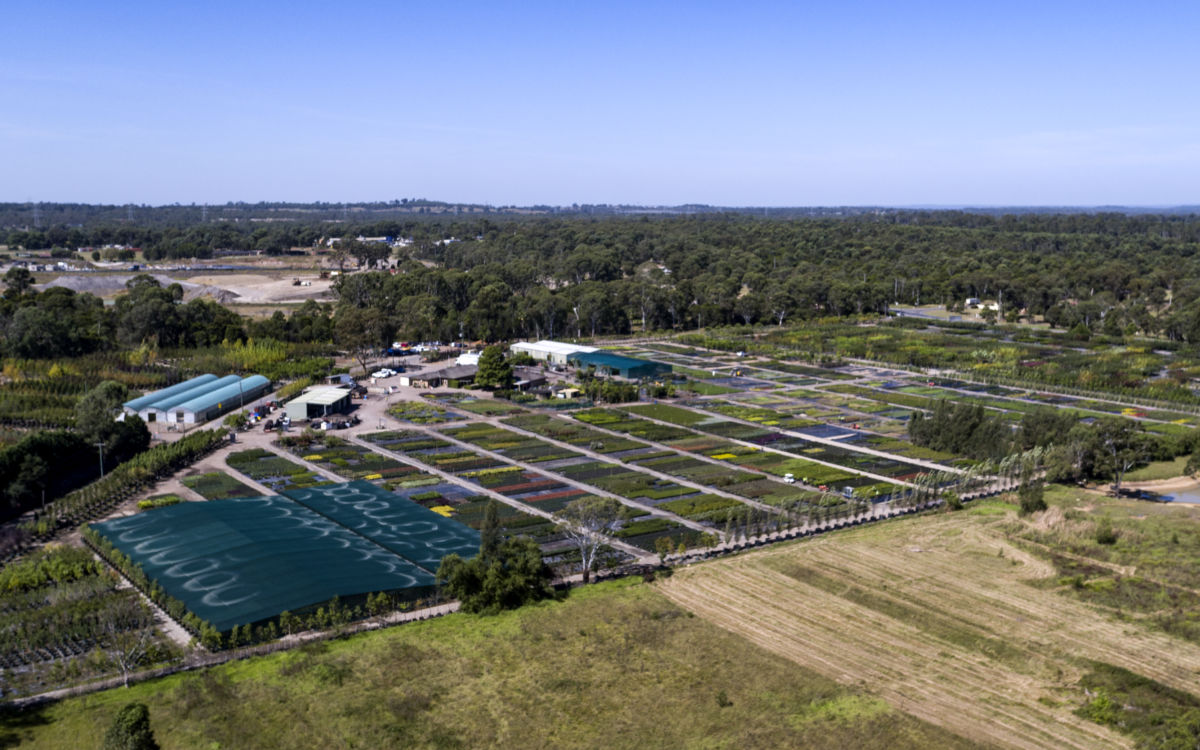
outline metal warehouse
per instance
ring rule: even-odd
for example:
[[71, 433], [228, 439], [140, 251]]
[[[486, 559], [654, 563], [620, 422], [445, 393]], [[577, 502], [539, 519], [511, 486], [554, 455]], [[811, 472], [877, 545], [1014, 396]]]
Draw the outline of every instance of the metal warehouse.
[[672, 366], [643, 359], [634, 358], [603, 351], [574, 353], [568, 356], [568, 361], [579, 369], [594, 367], [597, 373], [614, 375], [633, 380], [655, 377], [672, 372]]
[[349, 391], [344, 388], [336, 387], [323, 387], [310, 390], [289, 401], [286, 405], [286, 414], [292, 420], [300, 421], [323, 417], [333, 413], [343, 413], [349, 409], [351, 397]]
[[539, 361], [547, 361], [552, 364], [561, 365], [567, 365], [569, 355], [577, 353], [598, 351], [596, 347], [585, 346], [547, 340], [542, 340], [534, 343], [522, 342], [514, 344], [509, 348], [512, 353], [524, 353]]
[[[219, 378], [214, 375], [204, 375], [169, 388], [160, 390], [125, 403], [126, 413], [136, 413], [146, 421], [191, 424], [201, 423], [243, 406], [268, 392], [271, 382], [261, 375], [254, 375], [244, 378], [234, 374]], [[200, 380], [197, 385], [184, 389], [180, 387]]]

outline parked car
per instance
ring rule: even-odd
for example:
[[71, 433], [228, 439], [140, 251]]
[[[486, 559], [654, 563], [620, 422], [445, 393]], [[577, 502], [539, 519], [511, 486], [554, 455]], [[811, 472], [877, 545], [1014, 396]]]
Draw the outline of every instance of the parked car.
[[387, 378], [395, 375], [398, 373], [396, 371], [390, 368], [383, 368], [376, 371], [371, 374], [371, 378]]

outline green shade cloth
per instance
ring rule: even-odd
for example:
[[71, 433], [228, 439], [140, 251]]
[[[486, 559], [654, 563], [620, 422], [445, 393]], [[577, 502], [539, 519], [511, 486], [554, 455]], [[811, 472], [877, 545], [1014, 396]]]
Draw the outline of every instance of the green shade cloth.
[[435, 573], [444, 555], [455, 553], [465, 558], [473, 557], [478, 551], [481, 536], [476, 530], [433, 512], [414, 502], [363, 480], [341, 485], [316, 487], [290, 490], [285, 492], [288, 497], [329, 519], [379, 544], [431, 573]]
[[469, 558], [478, 552], [479, 532], [362, 481], [324, 487], [291, 491], [285, 495], [178, 504], [91, 525], [137, 564], [170, 595], [182, 601], [188, 609], [223, 632], [241, 624], [262, 622], [286, 610], [300, 611], [337, 597], [348, 598], [379, 591], [397, 591], [434, 586], [434, 573], [442, 556], [454, 552]]

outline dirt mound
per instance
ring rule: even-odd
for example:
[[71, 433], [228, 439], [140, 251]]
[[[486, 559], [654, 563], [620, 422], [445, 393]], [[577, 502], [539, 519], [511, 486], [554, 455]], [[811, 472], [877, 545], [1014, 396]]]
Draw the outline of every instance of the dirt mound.
[[[116, 295], [125, 292], [127, 283], [135, 275], [85, 274], [66, 274], [44, 284], [35, 285], [36, 289], [43, 290], [53, 287], [63, 287], [79, 293], [88, 293], [103, 297]], [[164, 287], [177, 283], [184, 289], [184, 301], [200, 298], [209, 298], [221, 303], [228, 303], [239, 297], [238, 293], [220, 287], [177, 280], [162, 274], [152, 274], [151, 277]]]

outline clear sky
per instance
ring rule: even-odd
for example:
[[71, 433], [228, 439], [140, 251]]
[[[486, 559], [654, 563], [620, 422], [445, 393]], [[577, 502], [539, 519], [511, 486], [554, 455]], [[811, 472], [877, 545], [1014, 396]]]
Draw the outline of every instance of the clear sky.
[[763, 205], [1168, 205], [1200, 203], [1199, 2], [934, 2], [455, 2], [71, 2], [8, 0], [0, 16], [0, 201], [71, 201], [117, 203], [433, 199], [506, 205], [592, 203]]

